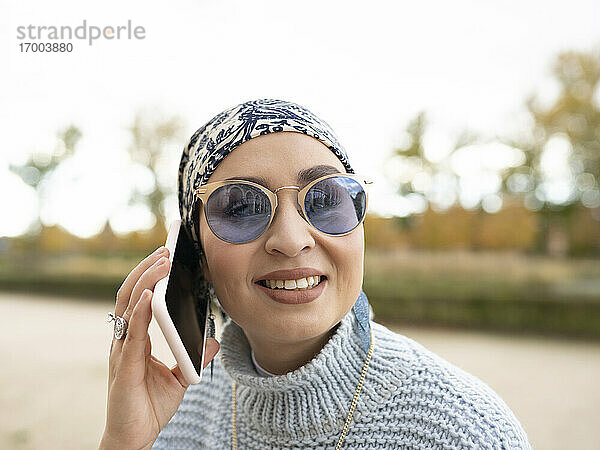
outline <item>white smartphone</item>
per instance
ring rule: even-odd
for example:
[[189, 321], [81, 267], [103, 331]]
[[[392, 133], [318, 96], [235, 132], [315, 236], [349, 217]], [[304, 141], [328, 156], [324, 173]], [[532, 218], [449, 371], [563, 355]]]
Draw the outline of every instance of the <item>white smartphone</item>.
[[200, 270], [200, 263], [187, 231], [179, 218], [172, 222], [169, 228], [165, 245], [168, 249], [171, 264], [169, 274], [156, 283], [151, 304], [153, 314], [188, 384], [197, 384], [201, 381], [203, 369], [202, 364], [204, 359], [209, 310], [210, 306], [208, 299], [197, 302], [193, 297], [192, 291], [193, 279], [193, 271]]

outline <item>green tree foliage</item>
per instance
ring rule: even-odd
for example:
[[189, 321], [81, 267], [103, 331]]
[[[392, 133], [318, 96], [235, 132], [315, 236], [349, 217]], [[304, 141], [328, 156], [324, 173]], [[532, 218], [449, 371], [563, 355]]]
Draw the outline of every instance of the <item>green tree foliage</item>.
[[[528, 111], [533, 120], [533, 126], [529, 133], [511, 142], [522, 149], [526, 156], [524, 164], [514, 169], [508, 174], [506, 186], [508, 191], [524, 193], [526, 198], [535, 209], [548, 209], [559, 211], [577, 204], [587, 207], [600, 207], [600, 194], [598, 190], [600, 178], [600, 96], [598, 92], [600, 77], [600, 53], [566, 52], [558, 55], [554, 63], [552, 73], [559, 86], [559, 94], [551, 105], [542, 106], [537, 95], [531, 96], [526, 102]], [[560, 138], [567, 140], [570, 148], [569, 157], [569, 169], [572, 175], [573, 188], [568, 198], [560, 202], [553, 201], [544, 194], [544, 185], [546, 181], [542, 168], [542, 158], [550, 140]]]
[[[156, 219], [158, 226], [164, 228], [165, 220], [164, 200], [174, 192], [174, 187], [160, 182], [161, 162], [170, 147], [174, 147], [180, 152], [184, 128], [182, 119], [176, 116], [168, 117], [155, 111], [144, 110], [136, 113], [132, 124], [127, 128], [131, 135], [131, 144], [128, 149], [131, 160], [144, 166], [151, 172], [154, 182], [154, 186], [151, 192], [147, 193], [135, 188], [129, 201], [130, 205], [141, 203], [148, 207]], [[173, 154], [168, 156], [172, 158]]]
[[417, 196], [435, 209], [444, 210], [452, 206], [455, 202], [459, 193], [459, 176], [452, 170], [451, 163], [452, 156], [455, 152], [476, 142], [479, 137], [468, 131], [464, 131], [455, 140], [449, 152], [441, 160], [433, 161], [427, 157], [424, 142], [429, 125], [425, 112], [421, 111], [410, 121], [405, 131], [406, 139], [405, 143], [394, 149], [390, 159], [397, 163], [392, 166], [400, 170], [392, 174], [393, 182], [398, 186], [397, 191], [399, 195], [406, 197]]
[[[522, 151], [522, 161], [496, 172], [502, 181], [498, 194], [507, 205], [522, 201], [527, 208], [539, 214], [538, 241], [536, 245], [538, 251], [569, 251], [571, 247], [568, 236], [582, 207], [596, 210], [595, 217], [600, 218], [600, 52], [570, 52], [559, 53], [552, 65], [552, 74], [559, 91], [550, 104], [542, 102], [537, 95], [530, 96], [525, 103], [532, 123], [522, 135], [505, 139], [494, 138], [492, 142]], [[460, 176], [452, 170], [452, 159], [460, 150], [473, 151], [482, 150], [485, 144], [480, 137], [466, 131], [457, 138], [449, 152], [441, 159], [433, 161], [426, 154], [426, 137], [429, 125], [424, 112], [419, 112], [409, 123], [405, 130], [406, 141], [394, 150], [388, 163], [393, 181], [398, 187], [398, 194], [407, 198], [416, 196], [438, 211], [451, 207], [460, 194], [461, 184]], [[561, 181], [562, 185], [549, 176], [544, 166], [544, 160], [552, 146], [562, 145], [562, 150], [568, 149], [567, 178]], [[483, 198], [470, 209], [483, 213]], [[563, 194], [562, 198], [556, 194], [557, 190]]]
[[[81, 131], [74, 125], [69, 125], [58, 132], [56, 147], [49, 153], [37, 153], [30, 155], [27, 161], [21, 165], [9, 165], [10, 170], [21, 178], [23, 182], [35, 189], [38, 199], [38, 208], [41, 207], [43, 198], [45, 194], [46, 184], [59, 165], [74, 155], [76, 146], [82, 135]], [[37, 226], [41, 225], [38, 211]]]
[[[557, 55], [552, 67], [552, 75], [558, 86], [558, 94], [551, 104], [544, 106], [537, 95], [530, 96], [526, 101], [527, 109], [532, 119], [532, 126], [528, 133], [506, 141], [525, 152], [524, 164], [506, 172], [503, 187], [506, 193], [521, 196], [528, 208], [538, 211], [541, 217], [538, 250], [547, 251], [552, 244], [551, 237], [558, 235], [566, 236], [565, 229], [571, 226], [577, 211], [581, 207], [598, 209], [600, 205], [600, 52], [581, 52], [569, 51]], [[547, 194], [552, 181], [548, 179], [543, 169], [543, 158], [550, 146], [559, 141], [568, 148], [568, 167], [570, 186], [569, 193], [559, 200]]]

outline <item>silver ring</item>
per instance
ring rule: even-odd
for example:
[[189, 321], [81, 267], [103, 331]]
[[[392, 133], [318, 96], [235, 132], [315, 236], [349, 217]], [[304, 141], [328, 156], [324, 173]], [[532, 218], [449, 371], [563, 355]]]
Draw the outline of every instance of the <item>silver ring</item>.
[[114, 320], [115, 321], [114, 328], [114, 335], [116, 339], [121, 339], [125, 336], [127, 329], [128, 324], [126, 320], [122, 317], [118, 316], [111, 312], [108, 313], [107, 324]]

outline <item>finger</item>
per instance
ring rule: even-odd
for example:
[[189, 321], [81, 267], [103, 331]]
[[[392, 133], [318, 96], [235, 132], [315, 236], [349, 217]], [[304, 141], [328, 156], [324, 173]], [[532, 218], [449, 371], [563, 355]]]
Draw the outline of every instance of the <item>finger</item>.
[[171, 370], [172, 373], [177, 379], [182, 386], [182, 387], [188, 389], [186, 388], [190, 385], [189, 384], [185, 379], [181, 371], [180, 367], [176, 364]]
[[146, 364], [146, 351], [148, 339], [148, 327], [151, 320], [151, 311], [150, 302], [152, 295], [151, 290], [144, 290], [139, 301], [134, 309], [123, 345], [119, 373], [128, 378], [130, 382], [136, 385], [142, 383], [145, 377]]
[[115, 314], [122, 316], [129, 302], [133, 288], [136, 283], [142, 274], [161, 257], [168, 253], [168, 250], [163, 245], [154, 252], [148, 256], [137, 265], [128, 275], [117, 292], [117, 296], [115, 310]]
[[[143, 290], [147, 288], [153, 291], [157, 281], [168, 274], [168, 269], [169, 261], [167, 256], [161, 256], [154, 263], [150, 265], [138, 279], [132, 291], [131, 297], [126, 309], [121, 316], [128, 322], [129, 322], [132, 312], [140, 297]], [[123, 340], [117, 340], [114, 344], [115, 349], [116, 349], [114, 353], [120, 353], [123, 344]], [[118, 355], [114, 358], [120, 358]], [[166, 254], [158, 252], [160, 254]], [[158, 273], [162, 271], [162, 274]]]
[[152, 348], [150, 336], [148, 333], [145, 349], [145, 356], [147, 357], [151, 355]]
[[[153, 291], [158, 280], [165, 277], [169, 272], [168, 268], [170, 264], [168, 257], [164, 256], [154, 262], [141, 276], [138, 280], [132, 292], [132, 297], [125, 311], [121, 316], [129, 323], [133, 310], [138, 302], [142, 292], [145, 288]], [[123, 340], [118, 340], [114, 337], [113, 344], [114, 349], [111, 355], [115, 354], [114, 358], [118, 359], [123, 346]]]
[[131, 297], [128, 306], [122, 316], [128, 321], [131, 316], [132, 312], [140, 297], [142, 292], [147, 289], [154, 291], [155, 286], [159, 280], [167, 276], [169, 272], [170, 262], [168, 258], [164, 256], [160, 258], [145, 271], [138, 280], [133, 288]]

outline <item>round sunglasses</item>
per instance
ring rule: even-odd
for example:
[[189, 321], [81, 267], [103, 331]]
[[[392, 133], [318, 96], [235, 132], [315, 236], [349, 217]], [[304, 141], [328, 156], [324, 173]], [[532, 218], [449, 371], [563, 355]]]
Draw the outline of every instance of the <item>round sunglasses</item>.
[[299, 215], [321, 233], [331, 236], [342, 236], [350, 233], [364, 221], [368, 204], [367, 185], [374, 182], [355, 174], [331, 174], [317, 178], [302, 188], [295, 186], [282, 186], [273, 192], [261, 185], [247, 180], [231, 180], [208, 183], [193, 191], [196, 199], [201, 201], [209, 227], [214, 234], [223, 241], [236, 244], [246, 243], [255, 240], [267, 230], [273, 219], [278, 203], [277, 192], [283, 189], [298, 189], [297, 201], [300, 206]]

